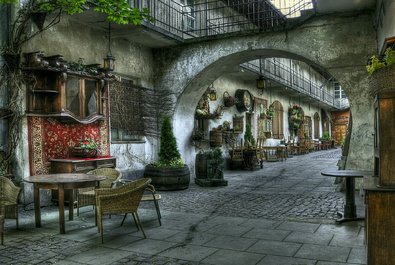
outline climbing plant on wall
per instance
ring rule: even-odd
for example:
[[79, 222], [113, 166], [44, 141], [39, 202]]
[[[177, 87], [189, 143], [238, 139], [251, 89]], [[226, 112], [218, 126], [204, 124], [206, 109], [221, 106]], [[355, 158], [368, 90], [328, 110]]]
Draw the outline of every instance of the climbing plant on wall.
[[[0, 89], [8, 98], [0, 109], [1, 113], [7, 113], [8, 126], [5, 155], [0, 156], [0, 165], [9, 165], [13, 157], [20, 138], [21, 120], [23, 113], [23, 73], [20, 68], [22, 47], [30, 40], [39, 34], [59, 23], [62, 15], [72, 15], [80, 13], [88, 9], [92, 9], [97, 12], [103, 13], [107, 15], [107, 21], [119, 24], [131, 24], [140, 25], [144, 19], [152, 20], [147, 9], [141, 10], [131, 7], [126, 0], [98, 0], [93, 2], [86, 0], [28, 0], [24, 1], [12, 0], [0, 0], [0, 6], [5, 7], [0, 11], [2, 16], [7, 15], [11, 16], [11, 12], [15, 11], [15, 15], [11, 24], [7, 26], [3, 26], [4, 30], [8, 30], [5, 43], [0, 46], [0, 53], [5, 62], [0, 69]], [[36, 24], [36, 28], [31, 27], [32, 23]]]
[[293, 135], [297, 135], [298, 131], [301, 127], [303, 120], [303, 115], [302, 110], [300, 106], [296, 104], [295, 104], [291, 106], [288, 111], [289, 123], [289, 130], [295, 134]]

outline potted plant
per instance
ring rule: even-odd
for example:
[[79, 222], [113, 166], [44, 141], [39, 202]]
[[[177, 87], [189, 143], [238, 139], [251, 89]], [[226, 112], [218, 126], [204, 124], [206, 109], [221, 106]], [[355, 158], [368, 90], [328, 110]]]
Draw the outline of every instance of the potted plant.
[[371, 88], [371, 94], [375, 96], [378, 92], [385, 91], [395, 90], [395, 51], [388, 47], [382, 56], [378, 56], [374, 55], [368, 61], [366, 68], [369, 75], [369, 84]]
[[300, 106], [296, 104], [293, 105], [293, 106], [289, 108], [288, 112], [289, 118], [289, 127], [290, 131], [297, 135], [298, 131], [300, 128], [302, 124], [303, 116], [302, 111]]
[[79, 141], [79, 143], [75, 146], [73, 147], [71, 152], [72, 156], [81, 157], [96, 157], [98, 154], [98, 146], [94, 139], [90, 139], [86, 138]]
[[178, 149], [175, 136], [174, 136], [170, 118], [166, 117], [163, 121], [161, 129], [160, 140], [160, 149], [158, 155], [159, 158], [157, 162], [149, 164], [145, 167], [144, 177], [148, 177], [152, 179], [152, 183], [157, 190], [181, 190], [189, 187], [190, 177], [190, 172], [188, 167], [182, 159]]
[[244, 135], [244, 143], [245, 147], [250, 148], [255, 146], [256, 142], [256, 141], [252, 133], [251, 125], [247, 124], [246, 127], [246, 131]]
[[195, 165], [195, 183], [201, 186], [226, 186], [228, 182], [223, 179], [224, 159], [222, 153], [222, 151], [219, 147], [214, 149], [204, 151], [200, 151], [196, 156]]

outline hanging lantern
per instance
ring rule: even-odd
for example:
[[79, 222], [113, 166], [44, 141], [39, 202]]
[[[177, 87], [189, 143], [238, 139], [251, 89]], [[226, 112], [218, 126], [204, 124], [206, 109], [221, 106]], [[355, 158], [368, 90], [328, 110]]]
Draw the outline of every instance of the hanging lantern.
[[217, 93], [212, 83], [210, 86], [210, 90], [208, 95], [209, 95], [210, 102], [211, 101], [216, 101], [217, 99]]
[[103, 68], [107, 74], [108, 73], [114, 71], [115, 67], [115, 59], [112, 55], [110, 51], [104, 59], [103, 66]]
[[111, 23], [109, 23], [108, 34], [108, 51], [107, 55], [104, 59], [103, 65], [103, 69], [105, 72], [107, 74], [115, 70], [115, 59], [112, 54], [111, 49]]
[[256, 85], [258, 90], [264, 90], [266, 85], [266, 80], [262, 77], [264, 76], [260, 76], [256, 81]]

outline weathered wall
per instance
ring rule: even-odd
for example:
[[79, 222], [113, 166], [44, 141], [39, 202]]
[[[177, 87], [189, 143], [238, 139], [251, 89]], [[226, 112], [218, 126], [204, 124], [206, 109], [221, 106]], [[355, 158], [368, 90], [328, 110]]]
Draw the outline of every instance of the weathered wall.
[[[25, 52], [40, 50], [44, 52], [46, 56], [58, 54], [62, 54], [65, 60], [76, 62], [79, 58], [83, 58], [85, 64], [101, 63], [108, 52], [108, 33], [78, 23], [64, 17], [59, 24], [33, 39], [24, 49]], [[153, 73], [154, 63], [151, 49], [125, 40], [117, 38], [112, 40], [111, 45], [112, 54], [116, 59], [116, 67], [115, 72], [120, 75], [133, 78], [133, 80], [138, 80], [143, 87], [153, 87]], [[152, 148], [156, 143], [155, 139], [147, 139], [147, 143], [111, 144], [111, 155], [117, 156], [117, 168], [123, 170], [143, 167], [141, 161], [149, 161]], [[27, 143], [25, 143], [25, 150], [27, 150]]]
[[155, 72], [157, 88], [172, 89], [180, 95], [175, 108], [174, 125], [180, 149], [184, 157], [192, 157], [194, 152], [189, 144], [189, 137], [193, 127], [194, 102], [198, 101], [207, 86], [223, 74], [230, 71], [239, 64], [260, 57], [288, 57], [298, 59], [327, 69], [338, 80], [349, 97], [355, 125], [352, 136], [348, 168], [373, 168], [373, 156], [372, 137], [373, 127], [372, 104], [373, 100], [367, 93], [365, 63], [368, 55], [375, 51], [375, 32], [371, 22], [371, 14], [355, 14], [353, 15], [315, 17], [307, 23], [289, 32], [280, 32], [250, 36], [242, 36], [190, 44], [180, 47], [156, 51], [155, 56], [159, 65]]

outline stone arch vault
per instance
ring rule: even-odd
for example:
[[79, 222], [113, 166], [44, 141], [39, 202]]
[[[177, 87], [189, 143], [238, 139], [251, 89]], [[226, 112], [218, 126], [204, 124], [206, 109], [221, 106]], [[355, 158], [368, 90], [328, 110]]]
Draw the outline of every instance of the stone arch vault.
[[155, 85], [157, 89], [170, 89], [176, 93], [177, 99], [174, 108], [173, 125], [179, 148], [187, 164], [193, 165], [194, 152], [189, 141], [194, 119], [194, 111], [197, 103], [209, 84], [223, 74], [231, 71], [241, 63], [261, 57], [285, 57], [303, 61], [326, 70], [338, 80], [348, 95], [353, 116], [353, 130], [347, 168], [372, 168], [373, 148], [372, 140], [373, 124], [372, 98], [369, 96], [365, 66], [367, 60], [376, 50], [375, 31], [373, 27], [371, 13], [356, 13], [345, 15], [336, 15], [316, 16], [304, 24], [287, 32], [276, 32], [196, 41], [180, 46], [155, 51], [154, 56], [158, 65], [155, 75], [156, 79]]

